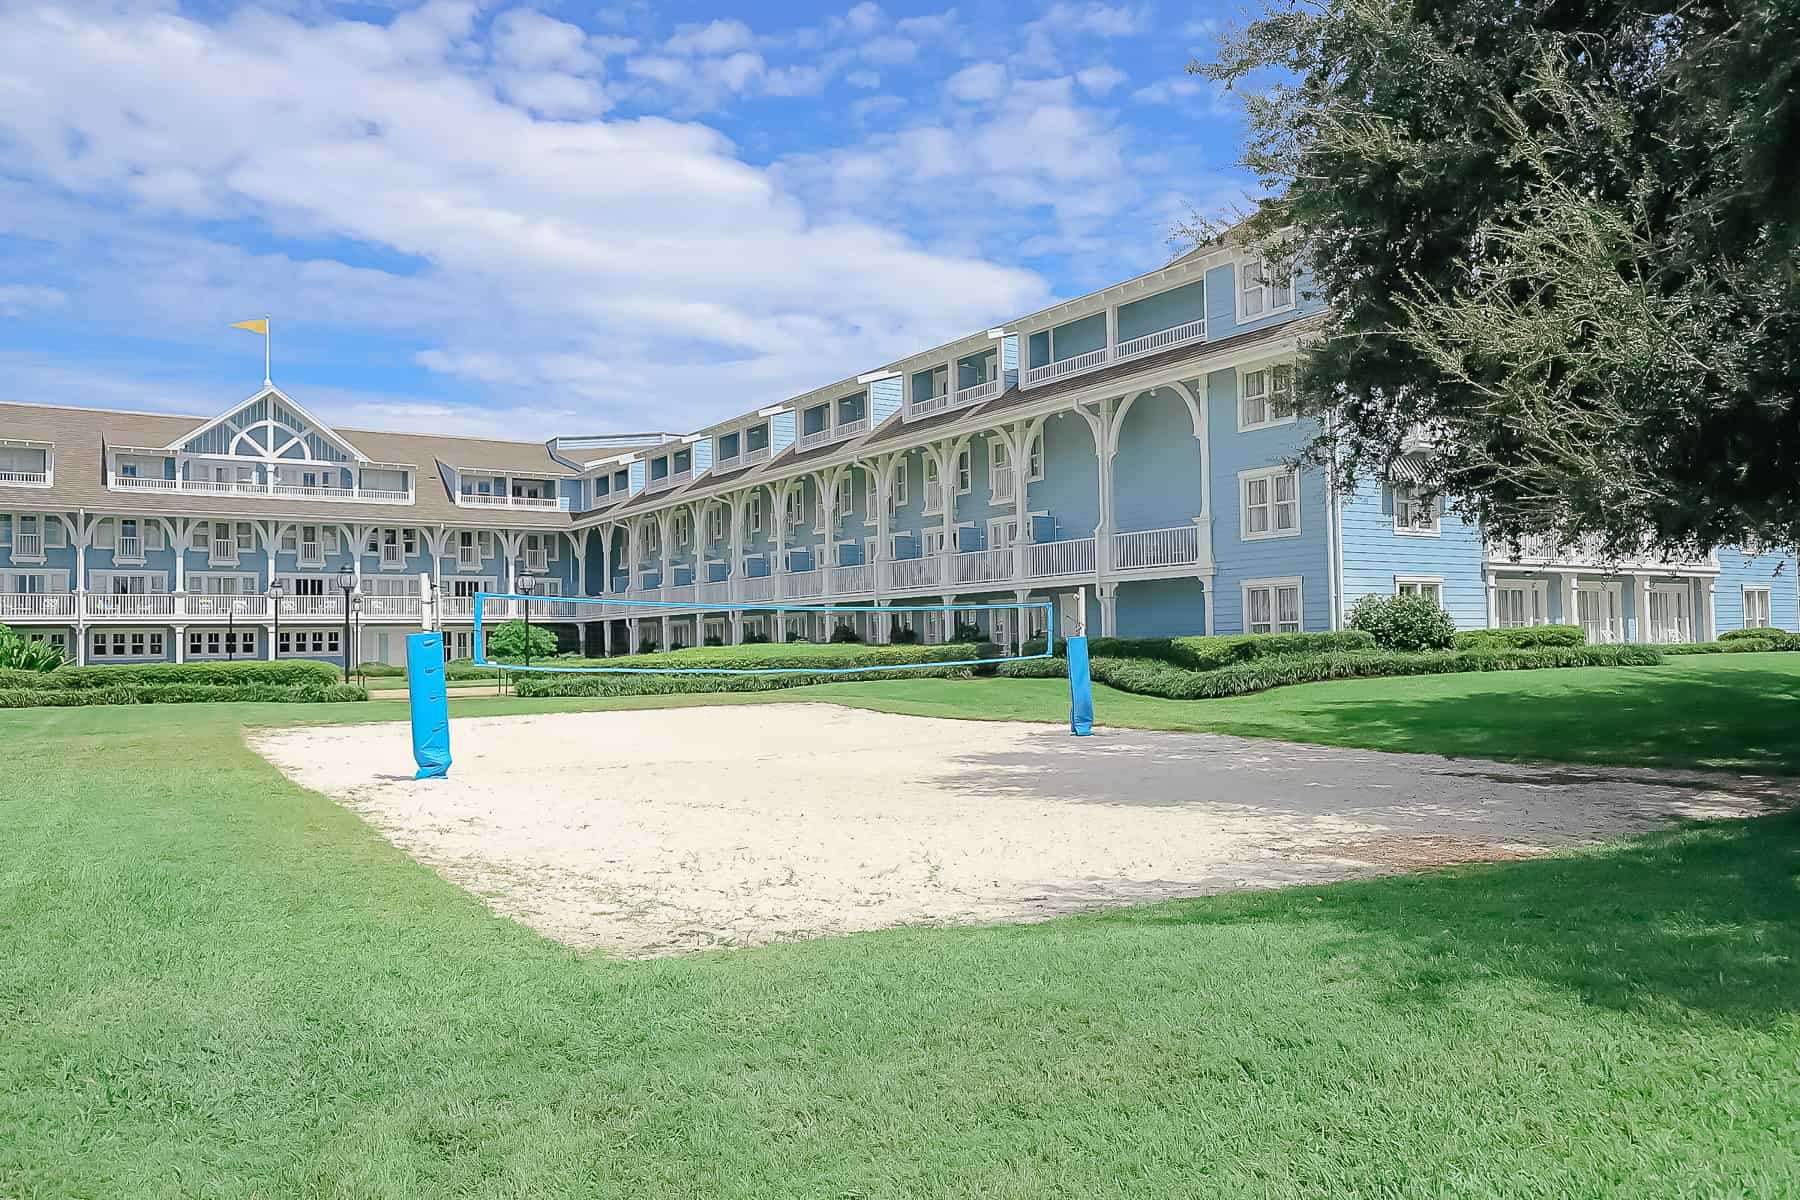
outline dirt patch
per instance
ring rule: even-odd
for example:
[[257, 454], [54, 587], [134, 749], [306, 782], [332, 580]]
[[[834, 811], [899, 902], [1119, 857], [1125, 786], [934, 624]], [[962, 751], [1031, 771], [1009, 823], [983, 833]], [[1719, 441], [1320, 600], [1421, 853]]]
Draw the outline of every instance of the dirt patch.
[[566, 943], [636, 957], [921, 923], [1030, 920], [1104, 906], [1532, 854], [1698, 818], [1760, 812], [1779, 790], [1765, 782], [1623, 770], [1543, 769], [1192, 734], [1117, 732], [1076, 740], [1057, 727], [904, 717], [816, 703], [455, 719], [451, 778], [414, 783], [406, 724], [300, 728], [257, 734], [252, 743], [294, 779], [354, 807], [394, 842], [503, 913]]

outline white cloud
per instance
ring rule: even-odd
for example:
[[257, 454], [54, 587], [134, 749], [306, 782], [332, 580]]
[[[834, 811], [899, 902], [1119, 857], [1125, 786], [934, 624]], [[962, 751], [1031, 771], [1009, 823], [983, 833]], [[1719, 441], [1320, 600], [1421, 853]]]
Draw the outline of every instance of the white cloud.
[[949, 78], [945, 85], [946, 92], [954, 99], [964, 102], [986, 102], [996, 100], [1005, 93], [1008, 83], [1007, 69], [999, 63], [978, 63], [960, 70]]
[[846, 83], [857, 88], [873, 89], [879, 87], [881, 83], [881, 77], [879, 73], [873, 70], [859, 69], [847, 73], [844, 78]]
[[547, 69], [580, 71], [594, 67], [599, 60], [587, 49], [587, 33], [577, 26], [556, 20], [529, 9], [513, 9], [503, 13], [493, 22], [493, 46], [495, 58], [505, 64], [530, 70]]
[[0, 284], [0, 316], [16, 317], [32, 311], [61, 307], [66, 301], [67, 295], [59, 289], [35, 284]]
[[[89, 264], [68, 285], [166, 329], [269, 308], [281, 323], [293, 305], [346, 325], [360, 318], [418, 332], [420, 362], [436, 372], [574, 407], [579, 427], [694, 425], [1002, 319], [1046, 298], [1040, 277], [972, 255], [928, 251], [861, 218], [813, 216], [777, 173], [747, 165], [715, 130], [659, 117], [540, 120], [536, 113], [578, 114], [589, 78], [564, 69], [580, 52], [564, 32], [526, 20], [505, 52], [531, 82], [494, 83], [471, 70], [473, 9], [440, 3], [403, 14], [386, 27], [340, 19], [310, 23], [248, 10], [212, 26], [167, 11], [0, 10], [0, 130], [13, 183], [0, 182], [0, 217], [28, 185], [36, 236], [69, 247], [98, 231], [107, 262]], [[248, 254], [190, 232], [194, 215], [260, 224], [285, 237], [316, 237], [374, 249], [382, 266]], [[1035, 135], [1057, 157], [1070, 139], [1095, 135], [1077, 115], [1010, 113], [978, 142], [978, 164], [1003, 158], [984, 138]], [[917, 169], [964, 171], [959, 144], [921, 130], [903, 146]], [[729, 87], [766, 69], [753, 51], [702, 58]], [[724, 45], [734, 36], [707, 26], [686, 35], [693, 45]]]
[[1125, 73], [1109, 65], [1102, 65], [1081, 70], [1076, 73], [1077, 82], [1086, 90], [1097, 95], [1104, 94], [1128, 79]]
[[664, 50], [676, 55], [711, 56], [722, 55], [752, 47], [756, 39], [750, 27], [738, 20], [718, 19], [706, 24], [684, 26], [664, 43]]

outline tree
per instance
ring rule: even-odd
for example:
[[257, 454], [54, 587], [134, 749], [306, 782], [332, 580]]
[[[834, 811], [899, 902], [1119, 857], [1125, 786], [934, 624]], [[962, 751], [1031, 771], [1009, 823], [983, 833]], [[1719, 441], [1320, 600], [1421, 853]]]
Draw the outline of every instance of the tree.
[[[526, 656], [527, 640], [527, 626], [523, 620], [508, 620], [486, 635], [486, 654], [490, 661], [513, 663], [523, 662]], [[557, 640], [549, 630], [540, 625], [531, 625], [529, 629], [529, 656], [533, 659], [549, 658], [557, 652]]]
[[1407, 0], [1278, 1], [1189, 70], [1245, 92], [1250, 132], [1243, 158], [1268, 197], [1242, 234], [1305, 260], [1331, 312], [1323, 335], [1303, 355], [1296, 383], [1298, 405], [1325, 426], [1308, 456], [1331, 467], [1343, 485], [1387, 473], [1397, 456], [1423, 445], [1427, 488], [1502, 539], [1537, 533], [1594, 538], [1613, 553], [1699, 552], [1727, 542], [1800, 545], [1800, 47], [1800, 17], [1775, 3], [1619, 6], [1592, 1], [1520, 6], [1505, 0], [1444, 4]]

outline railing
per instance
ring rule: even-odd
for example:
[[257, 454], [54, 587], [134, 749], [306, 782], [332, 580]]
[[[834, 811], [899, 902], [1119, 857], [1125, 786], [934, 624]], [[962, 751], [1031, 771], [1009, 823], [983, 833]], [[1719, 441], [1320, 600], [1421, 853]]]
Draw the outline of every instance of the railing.
[[414, 595], [388, 595], [362, 594], [360, 612], [366, 618], [394, 618], [417, 617], [422, 613], [421, 597]]
[[479, 547], [459, 547], [457, 551], [457, 561], [459, 569], [478, 569], [482, 561], [482, 555]]
[[829, 582], [829, 594], [836, 596], [872, 592], [874, 585], [874, 565], [865, 563], [832, 567], [828, 569]]
[[382, 569], [404, 568], [405, 563], [405, 556], [399, 549], [383, 546], [380, 555], [379, 564]]
[[960, 584], [994, 582], [1012, 578], [1014, 566], [1014, 552], [1008, 548], [958, 553], [952, 556], [954, 581]]
[[771, 447], [767, 445], [760, 447], [743, 451], [740, 457], [743, 465], [749, 465], [768, 460], [771, 456]]
[[543, 573], [547, 570], [548, 551], [544, 549], [526, 549], [524, 553], [525, 569], [530, 572]]
[[171, 479], [108, 474], [108, 489], [126, 491], [158, 491], [195, 494], [298, 498], [343, 502], [411, 504], [415, 496], [410, 490], [328, 487], [246, 481], [223, 481], [196, 479]]
[[258, 595], [214, 594], [189, 594], [183, 598], [182, 609], [184, 615], [192, 617], [212, 617], [221, 618], [229, 616], [245, 620], [255, 620], [269, 616], [269, 602], [267, 597]]
[[782, 593], [785, 598], [815, 598], [825, 594], [824, 570], [817, 568], [804, 571], [786, 573], [782, 577]]
[[894, 589], [908, 589], [938, 586], [941, 582], [941, 559], [935, 555], [912, 559], [890, 560], [887, 564], [888, 587]]
[[778, 585], [778, 577], [774, 575], [750, 576], [741, 579], [741, 592], [744, 602], [749, 603], [765, 602], [775, 598]]
[[155, 594], [89, 594], [84, 597], [83, 612], [86, 617], [171, 617], [176, 611], [175, 598], [171, 593]]
[[937, 412], [954, 410], [978, 404], [999, 395], [1002, 387], [1002, 379], [995, 378], [913, 402], [908, 406], [908, 416], [914, 418], [922, 417]]
[[0, 484], [32, 486], [47, 486], [50, 481], [49, 472], [45, 471], [36, 472], [4, 470], [0, 472]]
[[298, 544], [298, 559], [302, 564], [323, 565], [324, 556], [322, 544], [317, 541], [303, 541]]
[[943, 513], [945, 492], [941, 481], [927, 481], [924, 486], [924, 514]]
[[669, 489], [687, 481], [692, 478], [693, 472], [691, 468], [678, 471], [672, 471], [662, 478], [646, 480], [645, 491], [650, 492], [656, 492]]
[[279, 614], [284, 618], [295, 617], [302, 618], [343, 617], [343, 596], [333, 596], [300, 596], [283, 598], [278, 605]]
[[544, 510], [569, 511], [571, 503], [567, 497], [534, 497], [482, 494], [470, 492], [458, 492], [457, 505], [464, 507], [490, 507]]
[[1203, 317], [1186, 323], [1118, 343], [1114, 356], [1115, 360], [1125, 360], [1168, 349], [1204, 339], [1206, 335], [1206, 323]]
[[1025, 378], [1028, 384], [1037, 384], [1055, 380], [1096, 368], [1108, 361], [1108, 352], [1105, 346], [1087, 353], [1029, 369]]
[[696, 585], [692, 583], [685, 584], [672, 584], [662, 590], [660, 598], [669, 603], [692, 603], [695, 599]]
[[1027, 575], [1032, 578], [1048, 578], [1066, 576], [1087, 576], [1095, 572], [1095, 540], [1090, 537], [1034, 544], [1027, 547]]
[[867, 418], [860, 418], [852, 421], [844, 422], [810, 433], [803, 434], [795, 440], [797, 449], [803, 451], [849, 439], [867, 431], [869, 424]]
[[731, 599], [731, 582], [727, 580], [701, 582], [698, 586], [697, 594], [699, 601], [706, 603], [729, 603]]
[[71, 593], [0, 593], [0, 621], [37, 618], [61, 618], [72, 619], [75, 612], [75, 596]]
[[990, 503], [1010, 503], [1014, 497], [1015, 487], [1015, 478], [1010, 465], [1002, 468], [998, 474], [990, 474], [989, 481]]
[[13, 545], [13, 559], [18, 560], [41, 560], [43, 556], [43, 535], [39, 533], [29, 533], [19, 532], [14, 534]]
[[1563, 543], [1551, 535], [1531, 535], [1522, 539], [1517, 552], [1507, 543], [1488, 543], [1485, 552], [1489, 561], [1608, 568], [1717, 568], [1716, 554], [1693, 560], [1667, 560], [1644, 555], [1616, 557], [1607, 555], [1596, 538], [1584, 538], [1571, 545]]
[[144, 550], [141, 535], [121, 535], [117, 538], [114, 556], [115, 561], [142, 563], [144, 559]]
[[1198, 525], [1190, 525], [1152, 530], [1114, 533], [1112, 549], [1112, 568], [1121, 571], [1198, 563], [1200, 559], [1200, 542]]

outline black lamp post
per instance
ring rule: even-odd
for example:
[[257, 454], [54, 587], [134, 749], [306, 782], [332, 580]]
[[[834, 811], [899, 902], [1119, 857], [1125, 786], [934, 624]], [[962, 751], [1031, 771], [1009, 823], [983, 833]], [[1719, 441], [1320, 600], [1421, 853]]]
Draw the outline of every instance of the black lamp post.
[[351, 598], [357, 583], [354, 568], [346, 564], [337, 574], [337, 583], [342, 593], [344, 602], [343, 660], [344, 682], [348, 685], [351, 675]]
[[285, 586], [277, 579], [272, 579], [267, 588], [267, 594], [270, 600], [273, 621], [272, 640], [270, 659], [274, 660], [279, 658], [279, 623], [281, 602], [285, 595]]
[[523, 615], [525, 636], [524, 657], [524, 666], [530, 667], [530, 637], [531, 631], [530, 596], [535, 586], [536, 581], [534, 576], [527, 572], [519, 575], [515, 581], [515, 586], [523, 598]]

